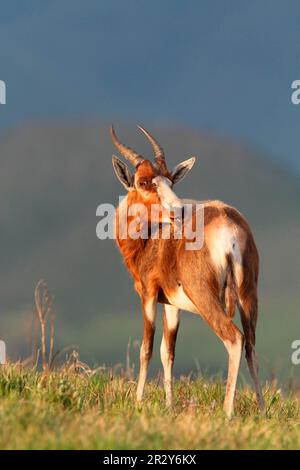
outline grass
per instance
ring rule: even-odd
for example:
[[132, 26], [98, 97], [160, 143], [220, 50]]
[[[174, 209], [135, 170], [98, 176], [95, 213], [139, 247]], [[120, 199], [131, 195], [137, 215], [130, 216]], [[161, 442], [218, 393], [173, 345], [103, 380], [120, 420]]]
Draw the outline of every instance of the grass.
[[[93, 370], [79, 360], [78, 354], [73, 352], [65, 363], [59, 364], [62, 352], [53, 354], [54, 336], [54, 315], [52, 311], [52, 301], [46, 282], [40, 281], [35, 289], [36, 317], [40, 324], [40, 346], [33, 335], [32, 354], [23, 364], [10, 362], [0, 367], [0, 449], [236, 449], [300, 449], [300, 393], [293, 391], [286, 393], [277, 388], [275, 382], [264, 386], [266, 409], [261, 415], [258, 411], [253, 391], [247, 385], [237, 388], [235, 417], [229, 422], [222, 410], [225, 387], [221, 379], [210, 380], [204, 377], [193, 380], [183, 376], [174, 383], [174, 406], [170, 409], [165, 408], [164, 393], [159, 380], [152, 380], [146, 386], [144, 404], [138, 407], [135, 399], [136, 383], [133, 379], [134, 371], [128, 346], [125, 371], [119, 368], [109, 369], [104, 367]], [[47, 329], [47, 319], [50, 323]]]
[[123, 375], [113, 376], [112, 371], [98, 370], [93, 371], [75, 362], [63, 365], [59, 370], [49, 371], [46, 375], [33, 368], [27, 368], [19, 364], [8, 364], [0, 368], [0, 449], [298, 449], [300, 445], [300, 396], [295, 392], [283, 396], [282, 392], [269, 385], [265, 387], [266, 412], [258, 414], [253, 391], [246, 386], [237, 391], [235, 417], [229, 422], [222, 413], [222, 403], [224, 395], [224, 384], [220, 381], [209, 381], [203, 378], [192, 380], [184, 376], [175, 382], [175, 402], [172, 411], [165, 408], [163, 391], [158, 381], [151, 381], [146, 388], [144, 405], [139, 409], [135, 400], [136, 383]]

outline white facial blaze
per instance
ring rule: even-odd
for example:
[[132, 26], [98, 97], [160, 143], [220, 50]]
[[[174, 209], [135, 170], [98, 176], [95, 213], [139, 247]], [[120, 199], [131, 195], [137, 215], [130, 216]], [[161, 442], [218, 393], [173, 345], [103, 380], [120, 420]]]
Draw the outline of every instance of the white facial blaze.
[[157, 176], [151, 181], [155, 184], [157, 188], [157, 192], [161, 202], [162, 207], [169, 210], [173, 210], [177, 208], [181, 209], [183, 206], [182, 202], [176, 195], [171, 188], [171, 181], [167, 178], [161, 176]]

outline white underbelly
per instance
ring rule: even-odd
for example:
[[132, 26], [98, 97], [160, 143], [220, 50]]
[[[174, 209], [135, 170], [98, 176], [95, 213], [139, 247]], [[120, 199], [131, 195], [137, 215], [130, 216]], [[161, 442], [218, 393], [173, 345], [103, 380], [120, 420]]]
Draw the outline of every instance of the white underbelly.
[[182, 286], [179, 286], [177, 290], [172, 293], [172, 295], [168, 295], [167, 298], [171, 305], [175, 306], [180, 309], [195, 313], [199, 313], [196, 307], [189, 298], [184, 292]]

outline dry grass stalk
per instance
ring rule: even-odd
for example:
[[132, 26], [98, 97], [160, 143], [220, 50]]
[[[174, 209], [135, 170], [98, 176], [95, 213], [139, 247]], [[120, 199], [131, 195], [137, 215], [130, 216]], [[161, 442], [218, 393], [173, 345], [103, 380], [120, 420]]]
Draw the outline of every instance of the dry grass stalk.
[[[35, 299], [36, 313], [40, 324], [41, 332], [41, 342], [42, 358], [43, 372], [46, 374], [50, 368], [52, 361], [53, 357], [54, 339], [54, 314], [52, 308], [52, 299], [47, 285], [44, 280], [40, 280], [37, 284], [34, 295]], [[46, 332], [47, 318], [50, 317], [50, 335], [49, 348], [48, 361], [47, 358], [47, 351]]]

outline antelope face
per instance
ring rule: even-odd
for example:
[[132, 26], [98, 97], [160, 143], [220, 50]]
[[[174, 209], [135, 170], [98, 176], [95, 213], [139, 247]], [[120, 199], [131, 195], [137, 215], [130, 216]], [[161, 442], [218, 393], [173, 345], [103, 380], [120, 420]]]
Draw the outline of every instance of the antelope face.
[[155, 202], [158, 202], [157, 188], [154, 182], [155, 178], [158, 178], [159, 172], [152, 163], [148, 160], [144, 160], [137, 166], [133, 181], [133, 187], [139, 194], [141, 198], [147, 200], [151, 199]]
[[183, 206], [182, 202], [177, 196], [173, 190], [172, 191], [173, 184], [172, 180], [163, 176], [158, 176], [153, 179], [153, 183], [156, 187], [157, 194], [160, 201], [161, 206], [165, 209], [169, 210], [173, 210], [179, 208], [181, 209]]
[[153, 163], [147, 160], [130, 148], [125, 146], [119, 142], [112, 126], [111, 129], [111, 135], [114, 144], [119, 151], [135, 168], [135, 173], [133, 176], [125, 163], [115, 156], [112, 159], [114, 169], [117, 176], [122, 185], [129, 191], [136, 191], [140, 199], [146, 203], [159, 204], [165, 209], [171, 210], [177, 208], [182, 208], [182, 203], [172, 189], [174, 184], [183, 179], [192, 167], [196, 158], [191, 158], [178, 164], [170, 173], [167, 167], [163, 150], [151, 134], [143, 128], [139, 126], [138, 127], [150, 142], [154, 150], [155, 158]]

